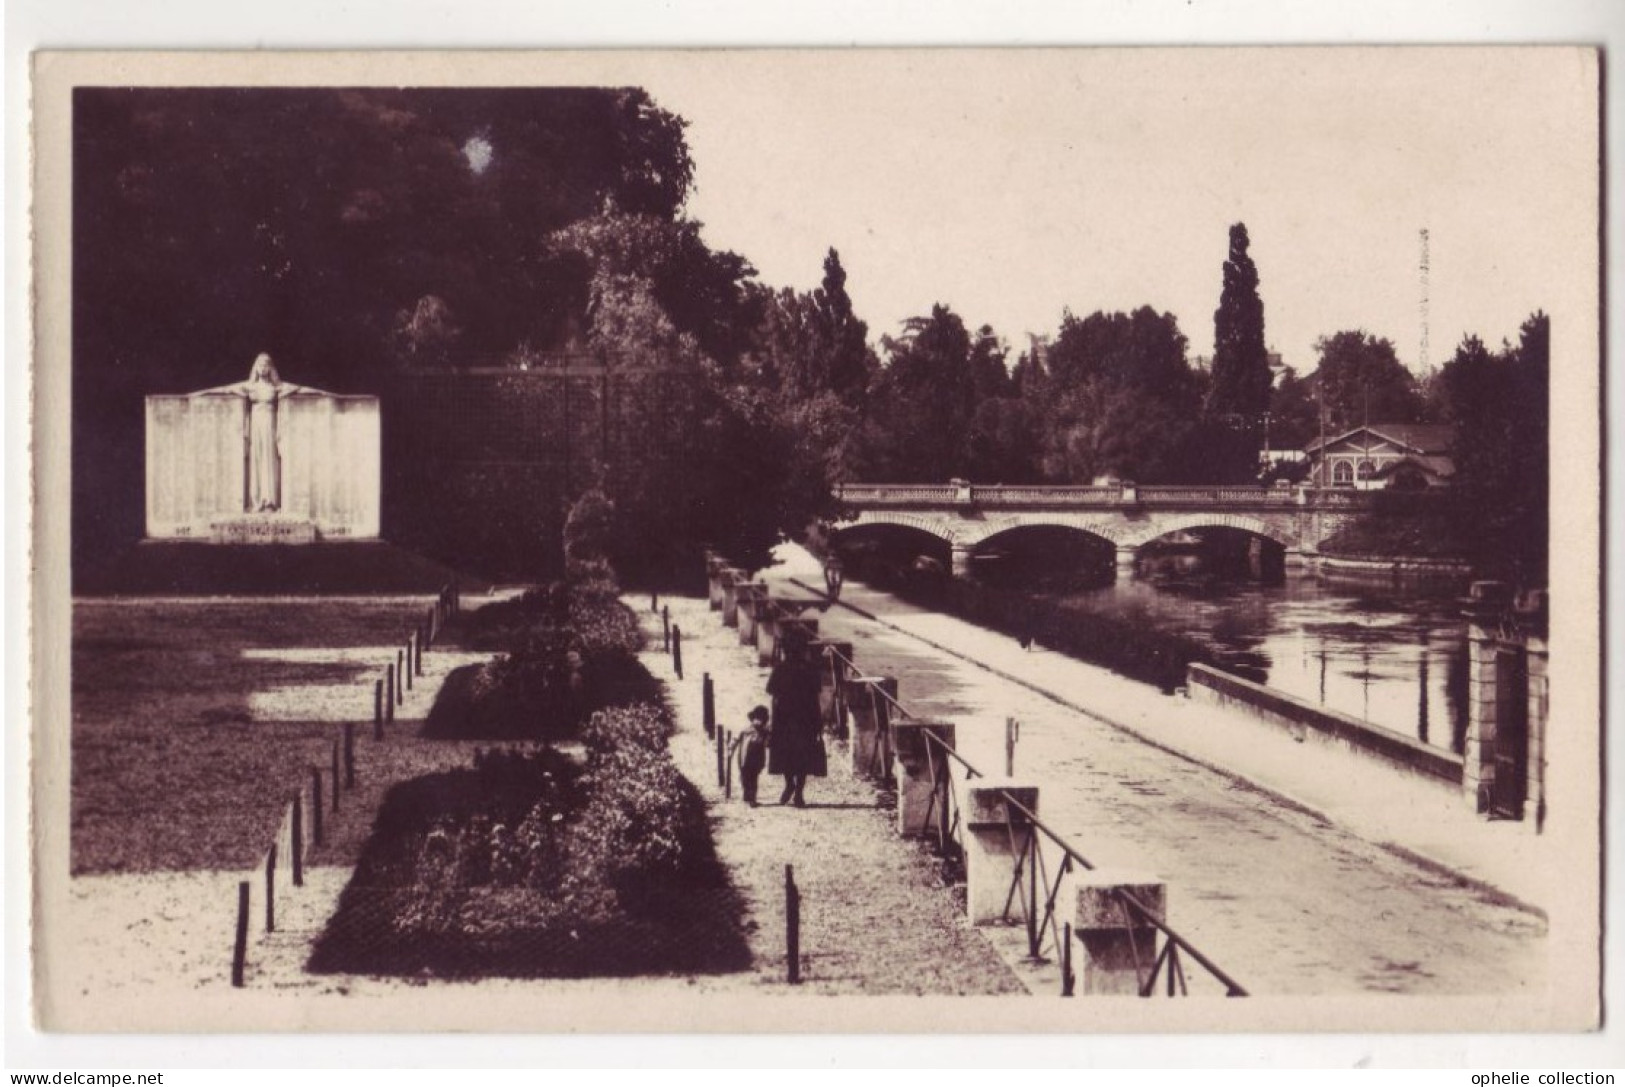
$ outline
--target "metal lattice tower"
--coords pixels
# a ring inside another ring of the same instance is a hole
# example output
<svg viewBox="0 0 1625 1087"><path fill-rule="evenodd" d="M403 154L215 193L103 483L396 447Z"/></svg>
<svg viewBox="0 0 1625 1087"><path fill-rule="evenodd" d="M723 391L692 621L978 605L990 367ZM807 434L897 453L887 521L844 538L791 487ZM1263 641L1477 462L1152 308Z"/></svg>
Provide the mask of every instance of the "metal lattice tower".
<svg viewBox="0 0 1625 1087"><path fill-rule="evenodd" d="M1419 370L1421 376L1426 377L1430 372L1429 343L1430 303L1430 231L1424 227L1419 231L1420 253L1419 273L1420 291L1419 313L1420 332Z"/></svg>

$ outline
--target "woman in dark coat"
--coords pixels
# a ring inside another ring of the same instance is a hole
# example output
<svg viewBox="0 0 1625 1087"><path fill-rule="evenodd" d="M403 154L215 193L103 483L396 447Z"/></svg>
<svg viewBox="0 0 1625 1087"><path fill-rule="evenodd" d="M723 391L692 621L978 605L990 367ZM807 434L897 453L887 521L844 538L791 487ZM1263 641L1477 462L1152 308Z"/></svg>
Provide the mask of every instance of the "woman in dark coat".
<svg viewBox="0 0 1625 1087"><path fill-rule="evenodd" d="M819 701L821 673L805 640L787 641L784 660L773 669L767 684L767 692L771 699L773 725L768 747L768 773L784 776L786 783L780 797L780 804L793 803L798 807L805 806L803 791L808 776L824 777L827 772L826 756L820 736L822 723Z"/></svg>

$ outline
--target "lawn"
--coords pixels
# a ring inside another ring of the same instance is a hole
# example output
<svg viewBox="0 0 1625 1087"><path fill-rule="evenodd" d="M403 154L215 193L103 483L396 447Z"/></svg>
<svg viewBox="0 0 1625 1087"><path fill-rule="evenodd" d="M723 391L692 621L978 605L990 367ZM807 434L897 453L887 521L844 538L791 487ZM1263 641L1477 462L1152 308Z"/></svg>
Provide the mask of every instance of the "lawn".
<svg viewBox="0 0 1625 1087"><path fill-rule="evenodd" d="M71 865L73 873L238 868L253 865L270 840L290 793L312 766L326 767L342 721L371 722L372 682L431 602L428 598L369 599L164 600L76 601L72 653Z"/></svg>

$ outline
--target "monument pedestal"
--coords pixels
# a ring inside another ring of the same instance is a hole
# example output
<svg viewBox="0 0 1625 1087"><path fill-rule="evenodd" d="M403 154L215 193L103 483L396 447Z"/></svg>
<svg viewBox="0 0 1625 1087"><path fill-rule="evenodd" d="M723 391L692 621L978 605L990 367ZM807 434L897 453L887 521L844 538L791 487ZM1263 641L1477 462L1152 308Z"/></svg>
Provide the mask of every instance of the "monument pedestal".
<svg viewBox="0 0 1625 1087"><path fill-rule="evenodd" d="M318 539L314 521L291 514L263 513L213 519L210 524L210 541L219 544L270 544L297 545L314 543Z"/></svg>

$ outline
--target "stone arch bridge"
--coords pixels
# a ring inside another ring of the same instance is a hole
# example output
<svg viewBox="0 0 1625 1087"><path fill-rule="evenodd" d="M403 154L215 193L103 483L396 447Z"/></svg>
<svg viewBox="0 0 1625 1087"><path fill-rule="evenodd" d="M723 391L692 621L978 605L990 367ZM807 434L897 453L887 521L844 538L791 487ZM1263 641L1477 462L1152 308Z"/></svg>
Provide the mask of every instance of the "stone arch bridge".
<svg viewBox="0 0 1625 1087"><path fill-rule="evenodd" d="M955 481L945 484L845 484L838 488L838 499L853 516L835 526L838 533L873 525L896 525L920 530L949 544L955 575L966 575L977 548L1002 533L1032 526L1069 528L1105 541L1114 548L1118 570L1131 569L1139 548L1173 532L1217 528L1240 530L1281 546L1290 567L1317 558L1321 541L1373 505L1375 492L1278 486L1138 486L1129 483L1103 486L984 486Z"/></svg>

